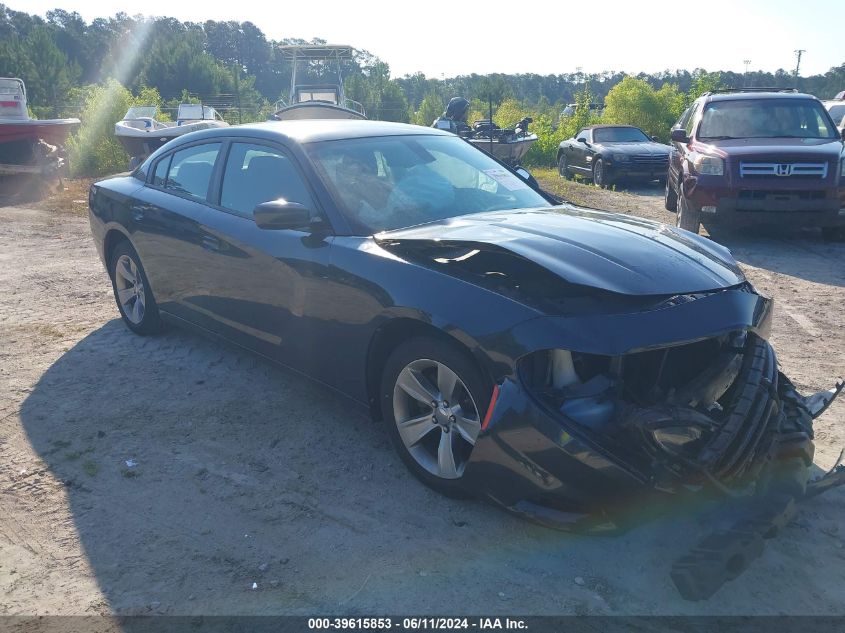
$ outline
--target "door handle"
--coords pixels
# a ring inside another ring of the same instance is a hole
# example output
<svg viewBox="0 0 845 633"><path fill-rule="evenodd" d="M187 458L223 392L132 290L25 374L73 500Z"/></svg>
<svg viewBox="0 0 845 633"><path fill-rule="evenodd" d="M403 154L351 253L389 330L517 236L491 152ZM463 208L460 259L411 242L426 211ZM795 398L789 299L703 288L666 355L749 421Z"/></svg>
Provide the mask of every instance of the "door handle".
<svg viewBox="0 0 845 633"><path fill-rule="evenodd" d="M219 239L211 235L203 234L201 244L204 249L215 252L220 250L221 245Z"/></svg>

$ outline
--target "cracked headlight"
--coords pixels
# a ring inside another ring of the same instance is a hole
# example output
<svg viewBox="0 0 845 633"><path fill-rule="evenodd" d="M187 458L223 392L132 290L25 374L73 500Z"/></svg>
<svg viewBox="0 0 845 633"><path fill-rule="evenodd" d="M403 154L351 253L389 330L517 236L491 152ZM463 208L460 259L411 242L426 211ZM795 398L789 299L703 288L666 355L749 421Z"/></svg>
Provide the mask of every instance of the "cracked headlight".
<svg viewBox="0 0 845 633"><path fill-rule="evenodd" d="M703 175L724 175L725 162L722 158L694 152L689 157L696 172Z"/></svg>

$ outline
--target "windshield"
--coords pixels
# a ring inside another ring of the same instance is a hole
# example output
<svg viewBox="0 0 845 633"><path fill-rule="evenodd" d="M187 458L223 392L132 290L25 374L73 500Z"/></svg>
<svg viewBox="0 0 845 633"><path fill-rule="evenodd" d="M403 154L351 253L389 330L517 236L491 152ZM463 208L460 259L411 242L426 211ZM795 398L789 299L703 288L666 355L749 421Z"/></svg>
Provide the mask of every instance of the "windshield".
<svg viewBox="0 0 845 633"><path fill-rule="evenodd" d="M485 154L458 137L414 135L328 141L309 145L306 149L340 210L358 234L364 235L426 223L451 217L487 211L550 206L548 202L518 177Z"/></svg>
<svg viewBox="0 0 845 633"><path fill-rule="evenodd" d="M712 102L705 108L697 136L702 140L713 140L733 138L805 138L834 139L838 136L830 125L829 119L820 103L807 99L750 99Z"/></svg>
<svg viewBox="0 0 845 633"><path fill-rule="evenodd" d="M129 108L123 120L128 120L146 118L154 118L157 114L158 110L157 106L134 106Z"/></svg>
<svg viewBox="0 0 845 633"><path fill-rule="evenodd" d="M614 127L610 128L595 128L593 131L593 138L595 143L622 142L647 142L652 140L639 129L628 127Z"/></svg>

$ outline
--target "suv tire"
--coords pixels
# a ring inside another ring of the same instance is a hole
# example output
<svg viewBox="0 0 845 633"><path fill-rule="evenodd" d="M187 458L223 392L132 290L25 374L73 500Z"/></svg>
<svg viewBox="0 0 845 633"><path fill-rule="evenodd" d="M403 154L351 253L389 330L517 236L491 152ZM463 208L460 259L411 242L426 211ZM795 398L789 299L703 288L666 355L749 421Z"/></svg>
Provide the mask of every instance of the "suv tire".
<svg viewBox="0 0 845 633"><path fill-rule="evenodd" d="M698 235L701 223L700 211L691 204L681 191L678 196L676 222L676 226Z"/></svg>
<svg viewBox="0 0 845 633"><path fill-rule="evenodd" d="M664 206L667 211L673 212L677 212L678 204L678 198L676 189L672 186L670 178L665 178Z"/></svg>

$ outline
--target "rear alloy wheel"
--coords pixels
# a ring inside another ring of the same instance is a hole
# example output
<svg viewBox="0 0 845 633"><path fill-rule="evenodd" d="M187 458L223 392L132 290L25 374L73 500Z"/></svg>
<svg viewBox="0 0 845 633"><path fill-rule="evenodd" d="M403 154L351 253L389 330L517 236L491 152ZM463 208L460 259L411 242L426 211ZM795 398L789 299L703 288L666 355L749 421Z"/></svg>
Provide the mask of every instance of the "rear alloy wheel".
<svg viewBox="0 0 845 633"><path fill-rule="evenodd" d="M570 180L572 179L572 175L570 173L568 169L567 160L565 154L561 154L558 160L558 168L559 176L565 179Z"/></svg>
<svg viewBox="0 0 845 633"><path fill-rule="evenodd" d="M595 159L593 166L593 173L592 180L594 185L601 188L605 188L610 186L610 183L606 173L604 164L602 158Z"/></svg>
<svg viewBox="0 0 845 633"><path fill-rule="evenodd" d="M387 361L382 380L381 393L382 414L392 441L404 463L415 476L432 489L449 496L458 497L468 496L461 480L480 431L482 420L482 403L486 404L490 392L485 392L481 375L471 358L455 346L435 338L411 339L397 348Z"/></svg>
<svg viewBox="0 0 845 633"><path fill-rule="evenodd" d="M699 210L693 207L681 191L678 196L678 208L676 216L676 226L698 235L701 223Z"/></svg>
<svg viewBox="0 0 845 633"><path fill-rule="evenodd" d="M160 331L162 324L144 269L136 252L128 241L122 241L115 247L110 259L109 271L112 281L114 296L124 323L135 333L145 335Z"/></svg>
<svg viewBox="0 0 845 633"><path fill-rule="evenodd" d="M677 192L671 184L671 180L668 178L663 179L665 183L664 200L664 206L667 211L673 212L677 212L678 202Z"/></svg>

